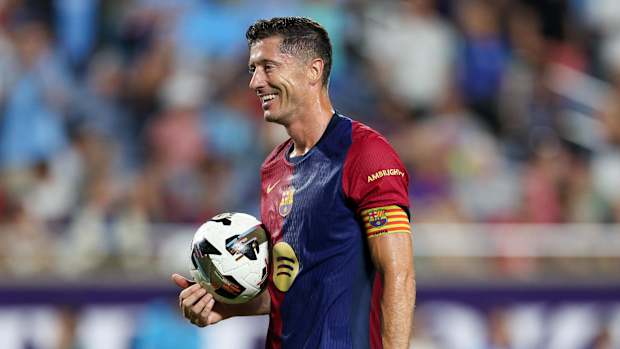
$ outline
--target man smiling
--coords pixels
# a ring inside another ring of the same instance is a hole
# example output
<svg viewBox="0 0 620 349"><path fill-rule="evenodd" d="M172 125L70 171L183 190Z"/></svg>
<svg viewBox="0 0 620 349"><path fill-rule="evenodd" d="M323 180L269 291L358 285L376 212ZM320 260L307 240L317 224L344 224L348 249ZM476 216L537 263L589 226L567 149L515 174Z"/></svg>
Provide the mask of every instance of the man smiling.
<svg viewBox="0 0 620 349"><path fill-rule="evenodd" d="M192 284L175 273L173 280L184 289L179 296L180 307L185 317L198 326L207 326L233 316L269 314L270 320L267 341L267 348L408 348L412 324L415 290L412 243L409 223L408 176L398 156L386 140L374 130L335 112L327 92L332 61L331 46L327 32L317 23L307 18L288 17L257 21L246 32L250 53L249 61L250 87L259 97L265 120L283 125L291 138L272 151L262 166L261 219L271 238L272 260L268 291L246 304L230 305L216 303L211 295L198 285Z"/></svg>

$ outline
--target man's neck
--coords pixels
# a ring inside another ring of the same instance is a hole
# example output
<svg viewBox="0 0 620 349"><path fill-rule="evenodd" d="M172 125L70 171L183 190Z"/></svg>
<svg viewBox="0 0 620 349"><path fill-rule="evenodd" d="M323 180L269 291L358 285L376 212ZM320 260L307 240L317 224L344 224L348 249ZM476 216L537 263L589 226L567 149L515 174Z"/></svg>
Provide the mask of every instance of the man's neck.
<svg viewBox="0 0 620 349"><path fill-rule="evenodd" d="M291 157L300 156L305 154L318 142L325 131L334 113L333 108L327 96L322 96L313 107L307 108L303 115L299 115L289 124L285 126L287 131L293 142L294 146Z"/></svg>

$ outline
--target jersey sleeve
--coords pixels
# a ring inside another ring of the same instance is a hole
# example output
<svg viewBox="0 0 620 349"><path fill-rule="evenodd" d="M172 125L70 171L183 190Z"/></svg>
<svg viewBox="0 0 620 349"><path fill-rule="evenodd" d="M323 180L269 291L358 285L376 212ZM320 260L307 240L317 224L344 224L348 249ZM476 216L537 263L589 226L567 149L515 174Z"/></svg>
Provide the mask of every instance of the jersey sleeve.
<svg viewBox="0 0 620 349"><path fill-rule="evenodd" d="M409 206L408 191L409 178L406 170L399 157L386 139L375 132L363 131L353 135L352 145L345 160L343 171L343 188L345 195L354 205L358 216L362 211L372 208L393 205L397 205L408 211Z"/></svg>

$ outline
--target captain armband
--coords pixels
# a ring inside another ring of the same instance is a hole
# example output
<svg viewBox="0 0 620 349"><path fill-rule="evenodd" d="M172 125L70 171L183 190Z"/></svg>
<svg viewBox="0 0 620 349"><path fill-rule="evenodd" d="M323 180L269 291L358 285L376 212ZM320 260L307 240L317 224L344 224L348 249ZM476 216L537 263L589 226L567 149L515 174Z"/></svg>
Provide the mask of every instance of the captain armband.
<svg viewBox="0 0 620 349"><path fill-rule="evenodd" d="M383 235L397 233L411 233L410 225L407 213L400 206L394 205L386 206L368 209L361 212L361 216L363 220L365 231L368 238L372 238Z"/></svg>

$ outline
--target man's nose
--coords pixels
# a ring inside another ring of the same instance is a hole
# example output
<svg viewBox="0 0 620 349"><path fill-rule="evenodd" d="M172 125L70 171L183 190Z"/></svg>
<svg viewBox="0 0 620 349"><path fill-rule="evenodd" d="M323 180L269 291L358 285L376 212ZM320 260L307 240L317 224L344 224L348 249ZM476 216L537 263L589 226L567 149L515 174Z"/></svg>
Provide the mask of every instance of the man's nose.
<svg viewBox="0 0 620 349"><path fill-rule="evenodd" d="M256 69L252 74L252 76L249 83L249 87L254 90L265 86L265 82L264 75L261 71L260 69Z"/></svg>

